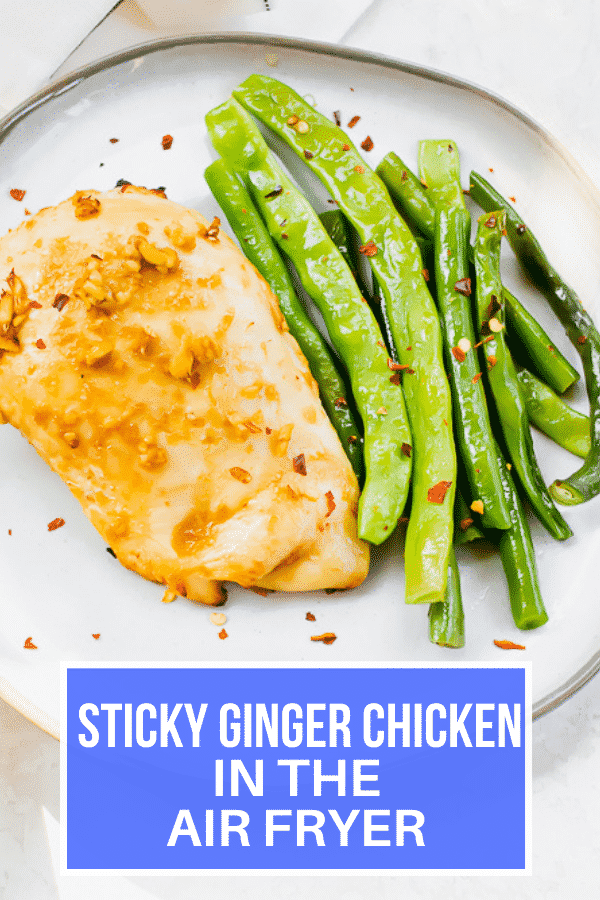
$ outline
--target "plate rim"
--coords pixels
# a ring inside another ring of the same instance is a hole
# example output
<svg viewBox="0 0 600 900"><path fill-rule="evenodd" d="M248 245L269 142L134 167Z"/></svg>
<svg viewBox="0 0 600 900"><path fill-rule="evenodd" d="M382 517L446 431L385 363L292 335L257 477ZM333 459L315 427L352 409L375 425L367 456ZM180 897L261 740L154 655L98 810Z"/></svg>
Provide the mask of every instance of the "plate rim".
<svg viewBox="0 0 600 900"><path fill-rule="evenodd" d="M493 104L517 119L545 142L589 189L591 198L600 211L600 190L586 170L563 144L543 125L523 110L496 93L470 81L433 68L416 64L371 51L324 42L270 34L243 32L208 32L156 39L134 45L99 58L76 69L32 94L0 120L0 146L15 126L40 107L67 92L89 78L141 56L194 45L241 44L287 49L336 57L346 60L380 66L472 93ZM533 705L531 718L535 720L555 709L582 688L600 669L600 648L570 679ZM14 688L6 678L0 676L0 696L12 707L51 736L59 741L59 725L53 718L41 710Z"/></svg>

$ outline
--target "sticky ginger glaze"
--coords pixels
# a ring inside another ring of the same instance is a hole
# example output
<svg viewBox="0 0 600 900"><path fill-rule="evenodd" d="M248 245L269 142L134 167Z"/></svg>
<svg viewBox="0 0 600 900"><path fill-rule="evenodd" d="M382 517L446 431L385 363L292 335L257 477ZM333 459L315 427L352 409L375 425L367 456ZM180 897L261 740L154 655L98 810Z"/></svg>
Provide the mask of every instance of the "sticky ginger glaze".
<svg viewBox="0 0 600 900"><path fill-rule="evenodd" d="M358 488L352 469L319 402L317 386L267 284L214 222L144 189L127 186L107 193L80 192L58 206L44 209L0 240L0 408L5 419L19 429L77 497L86 514L124 566L191 599L210 604L222 602L221 581L290 591L352 587L362 582L368 570L369 550L356 536Z"/></svg>

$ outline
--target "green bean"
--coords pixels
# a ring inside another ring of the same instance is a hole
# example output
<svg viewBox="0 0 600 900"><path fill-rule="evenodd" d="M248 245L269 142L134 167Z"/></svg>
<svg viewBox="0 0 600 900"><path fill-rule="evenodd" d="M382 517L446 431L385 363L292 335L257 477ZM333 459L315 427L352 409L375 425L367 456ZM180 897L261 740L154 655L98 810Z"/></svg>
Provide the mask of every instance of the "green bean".
<svg viewBox="0 0 600 900"><path fill-rule="evenodd" d="M308 317L296 294L289 274L241 178L222 158L212 163L204 172L209 187L224 213L245 254L265 279L278 299L290 331L308 361L311 372L318 385L322 404L336 431L358 479L362 477L362 444L357 426L349 406L338 401L346 397L346 385L334 362L324 339Z"/></svg>
<svg viewBox="0 0 600 900"><path fill-rule="evenodd" d="M503 286L502 293L505 305L506 317L509 330L508 334L514 333L526 349L533 365L540 376L550 387L561 394L579 380L579 374L560 352L555 348L547 334L534 318L508 289Z"/></svg>
<svg viewBox="0 0 600 900"><path fill-rule="evenodd" d="M241 103L281 137L303 159L327 187L332 197L359 233L363 253L368 257L384 297L383 307L389 322L399 363L406 367L403 384L413 434L415 462L412 483L412 510L407 531L406 554L406 602L426 602L443 599L447 580L448 556L452 542L453 503L456 475L456 461L452 431L450 394L443 365L440 327L435 306L426 285L420 252L409 229L399 216L382 182L368 167L344 133L285 85L265 76L253 75L233 92Z"/></svg>
<svg viewBox="0 0 600 900"><path fill-rule="evenodd" d="M434 233L435 221L435 205L431 196L427 189L395 153L389 152L376 168L376 172L386 185L391 195L399 204L401 208L427 238L432 241Z"/></svg>
<svg viewBox="0 0 600 900"><path fill-rule="evenodd" d="M321 213L319 217L331 239L343 257L351 271L362 295L369 303L388 346L391 346L389 326L381 306L381 298L377 282L373 278L373 289L369 290L361 274L359 261L353 252L352 227L343 214L338 208Z"/></svg>
<svg viewBox="0 0 600 900"><path fill-rule="evenodd" d="M455 496L455 509L454 546L449 555L449 566L445 602L432 603L429 608L429 636L431 642L443 646L459 648L465 645L464 627L464 617L460 581L460 575L455 553L456 547L484 538L483 533L474 525L471 512L465 501L461 491L457 488Z"/></svg>
<svg viewBox="0 0 600 900"><path fill-rule="evenodd" d="M506 211L506 227L509 241L520 263L531 280L544 294L563 325L569 338L582 359L590 408L590 424L591 450L582 467L567 479L554 481L549 490L556 501L569 505L575 505L590 499L600 492L600 335L577 295L564 281L547 259L538 241L511 205L493 189L485 179L473 172L471 176L471 194L474 200L487 211L502 208Z"/></svg>
<svg viewBox="0 0 600 900"><path fill-rule="evenodd" d="M495 533L495 539L498 543L501 559L508 585L511 610L516 627L524 630L536 628L546 623L548 619L539 587L535 554L527 521L520 499L499 447L496 445L497 460L505 494L511 515L511 529Z"/></svg>
<svg viewBox="0 0 600 900"><path fill-rule="evenodd" d="M457 488L455 500L455 526L454 545L458 546L478 540L483 539L484 535L474 523L472 513L467 504L463 496L461 491Z"/></svg>
<svg viewBox="0 0 600 900"><path fill-rule="evenodd" d="M333 208L318 215L329 236L341 254L353 275L364 299L372 299L372 294L362 277L358 260L354 251L353 240L349 224L341 211Z"/></svg>
<svg viewBox="0 0 600 900"><path fill-rule="evenodd" d="M422 260L425 261L428 255L433 253L433 243L421 234L417 233L413 233L413 237L418 247L421 254Z"/></svg>
<svg viewBox="0 0 600 900"><path fill-rule="evenodd" d="M504 337L504 309L500 276L500 248L506 214L501 210L480 216L474 249L476 284L478 330L487 363L489 385L495 404L507 449L526 494L536 514L552 536L559 540L564 540L573 535L571 530L555 506L547 490L535 457L526 406L522 398L515 368Z"/></svg>
<svg viewBox="0 0 600 900"><path fill-rule="evenodd" d="M455 433L473 498L483 504L482 524L486 527L510 528L510 517L497 468L493 436L477 354L470 349L476 342L471 313L468 250L470 219L462 198L458 151L452 141L424 141L420 143L419 160L421 174L427 183L436 207L435 242L436 290L444 331L446 357L454 401ZM464 341L465 351L458 345Z"/></svg>
<svg viewBox="0 0 600 900"><path fill-rule="evenodd" d="M464 630L464 618L460 582L460 575L455 553L455 547L485 538L483 534L474 524L471 512L465 501L461 491L457 488L455 496L455 507L454 546L449 555L449 567L445 601L431 604L429 608L429 636L431 642L443 646L459 648L464 646L465 641Z"/></svg>
<svg viewBox="0 0 600 900"><path fill-rule="evenodd" d="M577 372L559 350L554 346L546 333L516 297L503 286L503 294L506 305L507 319L510 327L518 337L540 376L559 393L566 391L579 377ZM432 192L425 187L394 153L389 153L380 164L376 170L407 217L417 225L425 236L433 239L435 219L435 207L432 197ZM473 248L469 249L471 262Z"/></svg>
<svg viewBox="0 0 600 900"><path fill-rule="evenodd" d="M396 385L390 383L387 353L378 327L368 304L364 301L348 268L313 210L279 167L252 119L234 99L208 113L206 118L209 134L215 148L234 169L242 172L265 224L280 250L293 262L303 285L322 313L332 341L348 370L355 401L363 422L365 438L364 447L366 478L359 504L359 536L374 543L380 543L391 534L406 502L412 460L402 449L402 445L410 446L411 440L402 392Z"/></svg>
<svg viewBox="0 0 600 900"><path fill-rule="evenodd" d="M465 645L464 617L461 593L459 568L455 556L454 549L451 549L448 562L448 576L446 589L445 602L432 603L429 608L429 638L431 642L445 647L460 648Z"/></svg>
<svg viewBox="0 0 600 900"><path fill-rule="evenodd" d="M585 459L591 448L589 417L575 410L567 404L550 388L525 369L521 369L517 375L530 422L560 446L578 456Z"/></svg>

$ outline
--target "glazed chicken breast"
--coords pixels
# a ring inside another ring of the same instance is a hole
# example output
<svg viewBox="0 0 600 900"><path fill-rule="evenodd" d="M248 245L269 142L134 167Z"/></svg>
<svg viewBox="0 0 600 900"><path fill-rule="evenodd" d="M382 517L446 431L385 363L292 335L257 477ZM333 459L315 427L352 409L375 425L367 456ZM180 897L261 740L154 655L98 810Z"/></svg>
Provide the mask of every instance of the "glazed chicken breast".
<svg viewBox="0 0 600 900"><path fill-rule="evenodd" d="M356 586L367 576L369 547L357 538L358 484L336 434L320 404L317 386L266 282L219 227L157 193L127 185L110 193L80 192L58 206L42 210L0 240L0 405L3 418L19 429L76 496L87 515L123 565L181 595L212 605L222 602L221 581L289 591Z"/></svg>

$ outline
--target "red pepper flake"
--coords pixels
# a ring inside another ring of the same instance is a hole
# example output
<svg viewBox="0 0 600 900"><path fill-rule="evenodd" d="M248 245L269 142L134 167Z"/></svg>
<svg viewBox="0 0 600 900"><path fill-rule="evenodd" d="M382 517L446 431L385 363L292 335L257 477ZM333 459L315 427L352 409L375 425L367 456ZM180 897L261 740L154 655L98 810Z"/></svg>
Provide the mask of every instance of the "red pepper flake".
<svg viewBox="0 0 600 900"><path fill-rule="evenodd" d="M65 518L57 517L48 524L47 528L49 532L51 532L65 525Z"/></svg>
<svg viewBox="0 0 600 900"><path fill-rule="evenodd" d="M337 110L333 112L333 114L335 123L338 127L341 126L341 117L340 112L341 111Z"/></svg>
<svg viewBox="0 0 600 900"><path fill-rule="evenodd" d="M374 145L372 140L370 136L367 136L361 144L361 148L367 152L368 152L372 150Z"/></svg>
<svg viewBox="0 0 600 900"><path fill-rule="evenodd" d="M316 642L321 642L325 644L332 644L337 638L336 634L331 632L327 632L323 634L315 636L311 636L311 641Z"/></svg>
<svg viewBox="0 0 600 900"><path fill-rule="evenodd" d="M516 230L519 235L521 235L525 233L527 229L525 224L523 223L519 223L521 224L517 225Z"/></svg>
<svg viewBox="0 0 600 900"><path fill-rule="evenodd" d="M305 476L307 474L305 458L304 454L300 454L293 458L293 469L295 473Z"/></svg>
<svg viewBox="0 0 600 900"><path fill-rule="evenodd" d="M327 502L327 509L326 518L329 517L336 507L333 494L330 490L325 495Z"/></svg>
<svg viewBox="0 0 600 900"><path fill-rule="evenodd" d="M110 143L114 144L120 141L119 140L118 138L111 138L109 139Z"/></svg>
<svg viewBox="0 0 600 900"><path fill-rule="evenodd" d="M282 194L283 192L283 187L279 185L277 186L276 186L274 190L265 195L265 199L271 199L276 197Z"/></svg>
<svg viewBox="0 0 600 900"><path fill-rule="evenodd" d="M305 616L306 621L310 621L312 622L316 621L316 617L311 612L307 612L306 617Z"/></svg>
<svg viewBox="0 0 600 900"><path fill-rule="evenodd" d="M38 649L37 645L33 644L32 639L32 637L27 637L24 644L24 649Z"/></svg>
<svg viewBox="0 0 600 900"><path fill-rule="evenodd" d="M412 347L411 345L406 348L407 352L412 351Z"/></svg>
<svg viewBox="0 0 600 900"><path fill-rule="evenodd" d="M472 525L474 521L472 518L468 517L463 519L460 522L460 527L461 531L465 531Z"/></svg>
<svg viewBox="0 0 600 900"><path fill-rule="evenodd" d="M490 369L494 367L497 363L497 359L494 355L490 355L488 358L488 368Z"/></svg>
<svg viewBox="0 0 600 900"><path fill-rule="evenodd" d="M304 157L307 159L312 159L314 155L312 152L306 149L304 151Z"/></svg>
<svg viewBox="0 0 600 900"><path fill-rule="evenodd" d="M580 335L577 339L577 343L581 345L585 344L587 340L586 336L582 335Z"/></svg>
<svg viewBox="0 0 600 900"><path fill-rule="evenodd" d="M456 346L451 349L452 353L458 362L462 362L466 359L466 354L460 347Z"/></svg>
<svg viewBox="0 0 600 900"><path fill-rule="evenodd" d="M8 529L8 535L11 536L12 534L12 529Z"/></svg>
<svg viewBox="0 0 600 900"><path fill-rule="evenodd" d="M495 339L495 336L496 335L492 334L473 345L473 349L477 349L478 348L484 344L489 342ZM482 324L487 325L487 322Z"/></svg>
<svg viewBox="0 0 600 900"><path fill-rule="evenodd" d="M356 165L353 170L359 174L364 174L365 169L364 166L360 165Z"/></svg>
<svg viewBox="0 0 600 900"><path fill-rule="evenodd" d="M397 372L390 376L389 381L394 385L399 386L401 383L401 372Z"/></svg>
<svg viewBox="0 0 600 900"><path fill-rule="evenodd" d="M429 270L427 268L423 268L422 270L422 274L426 282L429 282L430 278Z"/></svg>
<svg viewBox="0 0 600 900"><path fill-rule="evenodd" d="M46 349L46 345L45 343L42 339L38 339L35 344L38 349Z"/></svg>
<svg viewBox="0 0 600 900"><path fill-rule="evenodd" d="M26 193L26 190L12 188L9 193L12 198L17 201L22 201Z"/></svg>
<svg viewBox="0 0 600 900"><path fill-rule="evenodd" d="M527 648L523 645L521 645L508 640L494 640L494 644L501 649L506 650L516 649L520 650L524 650Z"/></svg>
<svg viewBox="0 0 600 900"><path fill-rule="evenodd" d="M343 151L348 151L350 150L350 146L348 143L344 143L342 146Z"/></svg>
<svg viewBox="0 0 600 900"><path fill-rule="evenodd" d="M223 627L219 633L218 632L218 636L221 640L225 640L228 636L227 632Z"/></svg>
<svg viewBox="0 0 600 900"><path fill-rule="evenodd" d="M405 442L403 442L401 446L401 450L402 454L409 458L411 457L412 446L409 444Z"/></svg>
<svg viewBox="0 0 600 900"><path fill-rule="evenodd" d="M359 252L364 255L370 258L375 256L378 252L378 248L372 240L370 240L366 244L359 246Z"/></svg>
<svg viewBox="0 0 600 900"><path fill-rule="evenodd" d="M31 214L31 213L26 207L24 210L24 215L26 216L30 216Z"/></svg>
<svg viewBox="0 0 600 900"><path fill-rule="evenodd" d="M428 489L428 493L427 498L430 503L442 504L449 489L452 483L451 481L440 481L435 485Z"/></svg>
<svg viewBox="0 0 600 900"><path fill-rule="evenodd" d="M340 397L335 400L334 404L336 408L338 408L347 407L348 405L347 401L342 397Z"/></svg>
<svg viewBox="0 0 600 900"><path fill-rule="evenodd" d="M60 313L64 307L69 300L69 295L64 294L60 293L56 295L52 305L55 309L56 308Z"/></svg>
<svg viewBox="0 0 600 900"><path fill-rule="evenodd" d="M265 430L266 434L268 435L272 434L272 429L268 427L266 427Z"/></svg>
<svg viewBox="0 0 600 900"><path fill-rule="evenodd" d="M479 372L474 375L472 379L472 383L475 384L479 381L482 376L482 372Z"/></svg>
<svg viewBox="0 0 600 900"><path fill-rule="evenodd" d="M384 344L382 341L378 340L377 343L377 345L383 349L386 349Z"/></svg>
<svg viewBox="0 0 600 900"><path fill-rule="evenodd" d="M42 304L37 301L31 301L29 304L29 308L41 309L42 308Z"/></svg>
<svg viewBox="0 0 600 900"><path fill-rule="evenodd" d="M169 134L165 134L162 138L161 142L163 150L170 150L173 143L173 136Z"/></svg>
<svg viewBox="0 0 600 900"><path fill-rule="evenodd" d="M348 128L352 128L357 124L361 117L358 115L354 115L348 123Z"/></svg>
<svg viewBox="0 0 600 900"><path fill-rule="evenodd" d="M515 201L516 203L516 197L512 196L510 196L509 199L510 200L514 203Z"/></svg>
<svg viewBox="0 0 600 900"><path fill-rule="evenodd" d="M555 352L555 347L554 349L553 345L548 345L548 350L553 353Z"/></svg>
<svg viewBox="0 0 600 900"><path fill-rule="evenodd" d="M402 171L401 177L401 181L404 182L408 180L408 174L406 171Z"/></svg>
<svg viewBox="0 0 600 900"><path fill-rule="evenodd" d="M401 371L405 370L409 368L408 364L403 364L394 362L393 360L388 357L387 364L388 368L392 371Z"/></svg>
<svg viewBox="0 0 600 900"><path fill-rule="evenodd" d="M352 435L348 437L348 443L352 444L357 443L357 437L353 435Z"/></svg>
<svg viewBox="0 0 600 900"><path fill-rule="evenodd" d="M489 217L485 222L485 226L489 228L493 228L496 226L497 222L496 216L492 214Z"/></svg>
<svg viewBox="0 0 600 900"><path fill-rule="evenodd" d="M281 238L284 239L288 239L288 237L289 237L287 233L283 232L281 235Z"/></svg>
<svg viewBox="0 0 600 900"><path fill-rule="evenodd" d="M96 640L98 640L100 637L101 636L100 633L92 633L92 637Z"/></svg>
<svg viewBox="0 0 600 900"><path fill-rule="evenodd" d="M455 291L465 296L470 296L472 287L471 279L467 277L459 280L455 283L454 288Z"/></svg>

